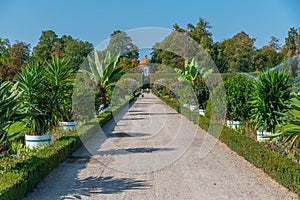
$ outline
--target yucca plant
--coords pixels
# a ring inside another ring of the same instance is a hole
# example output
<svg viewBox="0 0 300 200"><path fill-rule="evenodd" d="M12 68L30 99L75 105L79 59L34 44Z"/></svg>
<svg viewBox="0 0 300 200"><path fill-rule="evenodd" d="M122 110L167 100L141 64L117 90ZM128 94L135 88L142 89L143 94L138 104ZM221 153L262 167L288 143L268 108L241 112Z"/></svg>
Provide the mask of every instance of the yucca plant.
<svg viewBox="0 0 300 200"><path fill-rule="evenodd" d="M88 69L83 69L79 72L86 76L90 78L96 85L96 89L99 94L99 98L101 99L101 103L105 105L107 105L108 101L108 95L107 93L115 84L122 76L124 73L121 67L117 67L117 63L119 59L119 55L112 57L109 51L107 52L105 57L104 60L100 60L96 49L94 49L93 57L88 55L88 59L89 65Z"/></svg>
<svg viewBox="0 0 300 200"><path fill-rule="evenodd" d="M252 98L251 102L252 108L252 117L256 123L255 128L260 131L267 130L273 133L275 132L275 128L278 123L279 115L275 112L286 112L289 108L289 104L291 97L290 92L291 94L291 86L289 83L289 76L287 72L283 70L273 71L267 71L259 76L257 81L254 85Z"/></svg>
<svg viewBox="0 0 300 200"><path fill-rule="evenodd" d="M75 69L71 66L70 66L68 61L55 55L55 57L52 57L52 62L46 62L44 68L44 76L43 83L47 89L47 93L49 100L49 105L48 112L52 119L52 123L56 124L59 121L72 121L72 92L74 79Z"/></svg>
<svg viewBox="0 0 300 200"><path fill-rule="evenodd" d="M18 89L16 83L15 85L9 82L2 82L0 86L0 152L4 150L5 150L9 149L10 143L10 139L18 134L19 133L14 133L9 135L6 130L11 124L24 118L24 115L23 115L19 113L20 99L20 95L22 94Z"/></svg>
<svg viewBox="0 0 300 200"><path fill-rule="evenodd" d="M296 96L292 99L291 104L291 109L287 112L284 113L280 112L276 113L281 116L279 119L282 123L279 125L277 130L275 134L269 137L282 137L284 138L283 142L286 143L290 142L292 149L295 144L297 140L300 140L300 100L299 96Z"/></svg>
<svg viewBox="0 0 300 200"><path fill-rule="evenodd" d="M44 78L43 69L38 62L34 62L28 64L23 71L16 76L16 80L18 84L18 88L22 91L22 103L21 107L22 111L26 116L25 120L25 125L28 129L28 133L35 135L40 135L45 133L48 129L50 125L50 116L46 114L46 109L49 102L46 89L43 83Z"/></svg>

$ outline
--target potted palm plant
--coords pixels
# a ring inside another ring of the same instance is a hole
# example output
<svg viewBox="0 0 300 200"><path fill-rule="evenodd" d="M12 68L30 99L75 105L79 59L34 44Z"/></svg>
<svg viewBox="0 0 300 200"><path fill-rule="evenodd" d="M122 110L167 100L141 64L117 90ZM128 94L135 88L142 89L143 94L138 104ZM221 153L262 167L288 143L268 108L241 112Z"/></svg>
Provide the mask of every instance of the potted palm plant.
<svg viewBox="0 0 300 200"><path fill-rule="evenodd" d="M69 63L68 61L55 55L55 57L52 57L52 62L46 62L44 67L45 69L44 83L47 88L47 93L50 100L51 100L49 106L48 110L54 124L58 123L61 127L62 126L64 130L67 130L75 127L78 123L73 120L72 103L72 94L74 78L75 71L73 67Z"/></svg>
<svg viewBox="0 0 300 200"><path fill-rule="evenodd" d="M50 144L51 140L51 135L49 134L44 134L49 130L50 124L50 116L47 115L43 113L39 110L35 110L32 106L31 109L33 109L27 112L26 113L27 117L25 121L25 127L27 127L28 134L25 135L25 138L26 146L30 148L36 148L41 146Z"/></svg>
<svg viewBox="0 0 300 200"><path fill-rule="evenodd" d="M254 91L252 97L251 103L252 107L252 117L255 122L255 128L257 131L257 140L262 141L266 140L268 135L275 133L275 128L279 121L279 117L278 112L286 112L289 108L289 104L291 97L291 86L289 83L289 76L287 72L283 70L274 71L267 71L259 76L254 86Z"/></svg>
<svg viewBox="0 0 300 200"><path fill-rule="evenodd" d="M58 122L59 126L61 126L65 131L73 129L78 125L77 121L74 121L73 116L72 102L70 101L65 101L62 106L61 118L62 120Z"/></svg>
<svg viewBox="0 0 300 200"><path fill-rule="evenodd" d="M24 121L26 129L25 132L27 133L25 136L26 145L30 148L40 147L41 145L50 144L51 139L51 135L45 134L51 126L51 117L45 112L46 108L49 103L49 99L46 95L45 89L45 85L43 83L44 77L43 73L42 68L37 62L28 64L22 72L17 75L16 79L19 88L22 92L22 97L21 111L25 116Z"/></svg>

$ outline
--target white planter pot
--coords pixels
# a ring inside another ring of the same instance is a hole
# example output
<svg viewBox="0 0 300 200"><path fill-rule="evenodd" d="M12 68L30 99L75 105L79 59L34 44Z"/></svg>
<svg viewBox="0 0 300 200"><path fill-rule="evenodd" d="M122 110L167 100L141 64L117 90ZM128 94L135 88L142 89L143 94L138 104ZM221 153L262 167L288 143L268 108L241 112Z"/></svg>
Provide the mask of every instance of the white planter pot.
<svg viewBox="0 0 300 200"><path fill-rule="evenodd" d="M203 109L199 109L199 115L204 116L205 116L205 110Z"/></svg>
<svg viewBox="0 0 300 200"><path fill-rule="evenodd" d="M193 111L197 109L197 106L193 105L190 105L189 107L191 111Z"/></svg>
<svg viewBox="0 0 300 200"><path fill-rule="evenodd" d="M39 146L49 145L51 141L51 135L49 134L45 134L43 135L25 135L25 142L27 147L31 149L41 147Z"/></svg>
<svg viewBox="0 0 300 200"><path fill-rule="evenodd" d="M269 140L269 138L263 138L263 136L273 135L272 134L272 132L262 131L257 131L257 141L259 141L260 142Z"/></svg>
<svg viewBox="0 0 300 200"><path fill-rule="evenodd" d="M191 106L188 104L183 104L183 107L188 108Z"/></svg>
<svg viewBox="0 0 300 200"><path fill-rule="evenodd" d="M59 122L59 124L63 129L63 130L67 131L68 130L74 129L76 127L77 123L76 121L71 121L73 122Z"/></svg>
<svg viewBox="0 0 300 200"><path fill-rule="evenodd" d="M99 113L103 113L107 111L112 108L112 105L110 103L107 107L100 110Z"/></svg>
<svg viewBox="0 0 300 200"><path fill-rule="evenodd" d="M241 128L241 124L242 125L240 121L231 120L227 120L226 123L226 125L228 128L237 129Z"/></svg>

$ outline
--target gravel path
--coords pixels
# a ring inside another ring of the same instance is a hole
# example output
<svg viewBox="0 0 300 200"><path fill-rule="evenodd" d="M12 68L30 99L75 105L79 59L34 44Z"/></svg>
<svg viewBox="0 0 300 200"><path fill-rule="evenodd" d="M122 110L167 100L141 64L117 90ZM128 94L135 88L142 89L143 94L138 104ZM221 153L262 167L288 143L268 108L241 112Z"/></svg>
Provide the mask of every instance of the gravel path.
<svg viewBox="0 0 300 200"><path fill-rule="evenodd" d="M147 94L142 98L138 98L136 102L129 108L128 112L115 116L117 123L110 122L90 140L56 168L43 180L35 190L27 194L24 200L81 199L159 199L219 199L261 199L265 200L274 199L298 199L296 194L291 192L264 174L262 170L258 169L221 143L166 105L152 94ZM205 148L205 144L215 144L212 150L204 157L200 156L200 148Z"/></svg>

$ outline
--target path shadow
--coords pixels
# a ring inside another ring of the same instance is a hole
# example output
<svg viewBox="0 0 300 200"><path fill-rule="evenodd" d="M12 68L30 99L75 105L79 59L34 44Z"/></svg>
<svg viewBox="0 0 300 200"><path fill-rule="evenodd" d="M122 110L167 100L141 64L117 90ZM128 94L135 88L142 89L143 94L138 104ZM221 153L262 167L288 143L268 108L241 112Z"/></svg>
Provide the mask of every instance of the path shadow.
<svg viewBox="0 0 300 200"><path fill-rule="evenodd" d="M140 117L136 117L134 118L124 118L120 120L144 120L145 118Z"/></svg>
<svg viewBox="0 0 300 200"><path fill-rule="evenodd" d="M144 107L148 104L152 104L151 105L154 103L135 103L135 107L138 108Z"/></svg>
<svg viewBox="0 0 300 200"><path fill-rule="evenodd" d="M121 193L127 190L141 190L150 189L152 186L148 180L142 180L131 178L123 177L105 176L107 177L101 175L101 172L94 172L93 175L89 175L84 178L79 178L79 174L84 168L85 170L87 164L104 165L99 159L92 157L88 151L84 147L80 147L80 152L75 152L64 162L58 167L53 170L48 176L53 177L49 179L45 179L46 182L38 189L28 193L23 200L38 200L42 199L46 200L59 199L80 199L95 198L94 195L102 195L116 194ZM105 198L103 195L100 199Z"/></svg>
<svg viewBox="0 0 300 200"><path fill-rule="evenodd" d="M130 110L128 111L129 113L134 112L144 112L141 110Z"/></svg>
<svg viewBox="0 0 300 200"><path fill-rule="evenodd" d="M148 189L153 185L150 185L147 181L143 180L138 180L130 178L116 178L112 176L103 177L101 176L91 176L84 179L76 179L75 182L75 187L71 189L68 193L72 194L63 198L64 199L86 199L86 198L96 194L115 194L120 193L127 190L141 190Z"/></svg>
<svg viewBox="0 0 300 200"><path fill-rule="evenodd" d="M174 148L128 148L124 149L116 149L106 150L98 151L98 155L124 155L134 153L152 153L158 151L173 151L176 149Z"/></svg>
<svg viewBox="0 0 300 200"><path fill-rule="evenodd" d="M149 100L147 99L156 100L157 100L157 98L149 97L145 96L147 97L145 99Z"/></svg>
<svg viewBox="0 0 300 200"><path fill-rule="evenodd" d="M111 138L126 137L143 137L148 136L151 134L141 133L133 133L129 132L131 133L119 132L113 133L109 132L111 133L105 133L106 137Z"/></svg>
<svg viewBox="0 0 300 200"><path fill-rule="evenodd" d="M131 116L146 115L154 115L152 116L157 115L179 115L179 113L134 113L129 115Z"/></svg>
<svg viewBox="0 0 300 200"><path fill-rule="evenodd" d="M88 163L98 165L100 170L109 160L99 161L99 159L93 158L89 150L87 150L84 145L76 151L68 158L51 172L48 176L52 178L46 178L37 189L27 194L24 199L27 200L38 200L43 199L47 200L58 199L86 199L93 196L95 194L112 194L121 193L127 190L142 190L149 189L151 186L147 180L140 180L127 177L117 177L109 176L105 177L99 172L94 172L93 176L89 176L83 179L78 178L80 173L85 169ZM105 130L112 126L114 127L117 122L125 115L128 110L128 107L124 107L114 114L118 117L112 119L102 127ZM143 150L138 148L136 149L126 149L122 151L129 153L146 152L152 152L159 149L147 149ZM111 137L116 137L121 136L129 137L129 134L118 133L115 135L111 135ZM129 103L129 109L133 106L137 99ZM99 133L99 129L93 130L92 135ZM145 136L141 133L131 133L137 136ZM92 123L87 125L94 125ZM94 139L92 136L90 140ZM36 162L38 160L32 160Z"/></svg>
<svg viewBox="0 0 300 200"><path fill-rule="evenodd" d="M154 104L150 102L136 102L135 105L139 105L150 104Z"/></svg>

